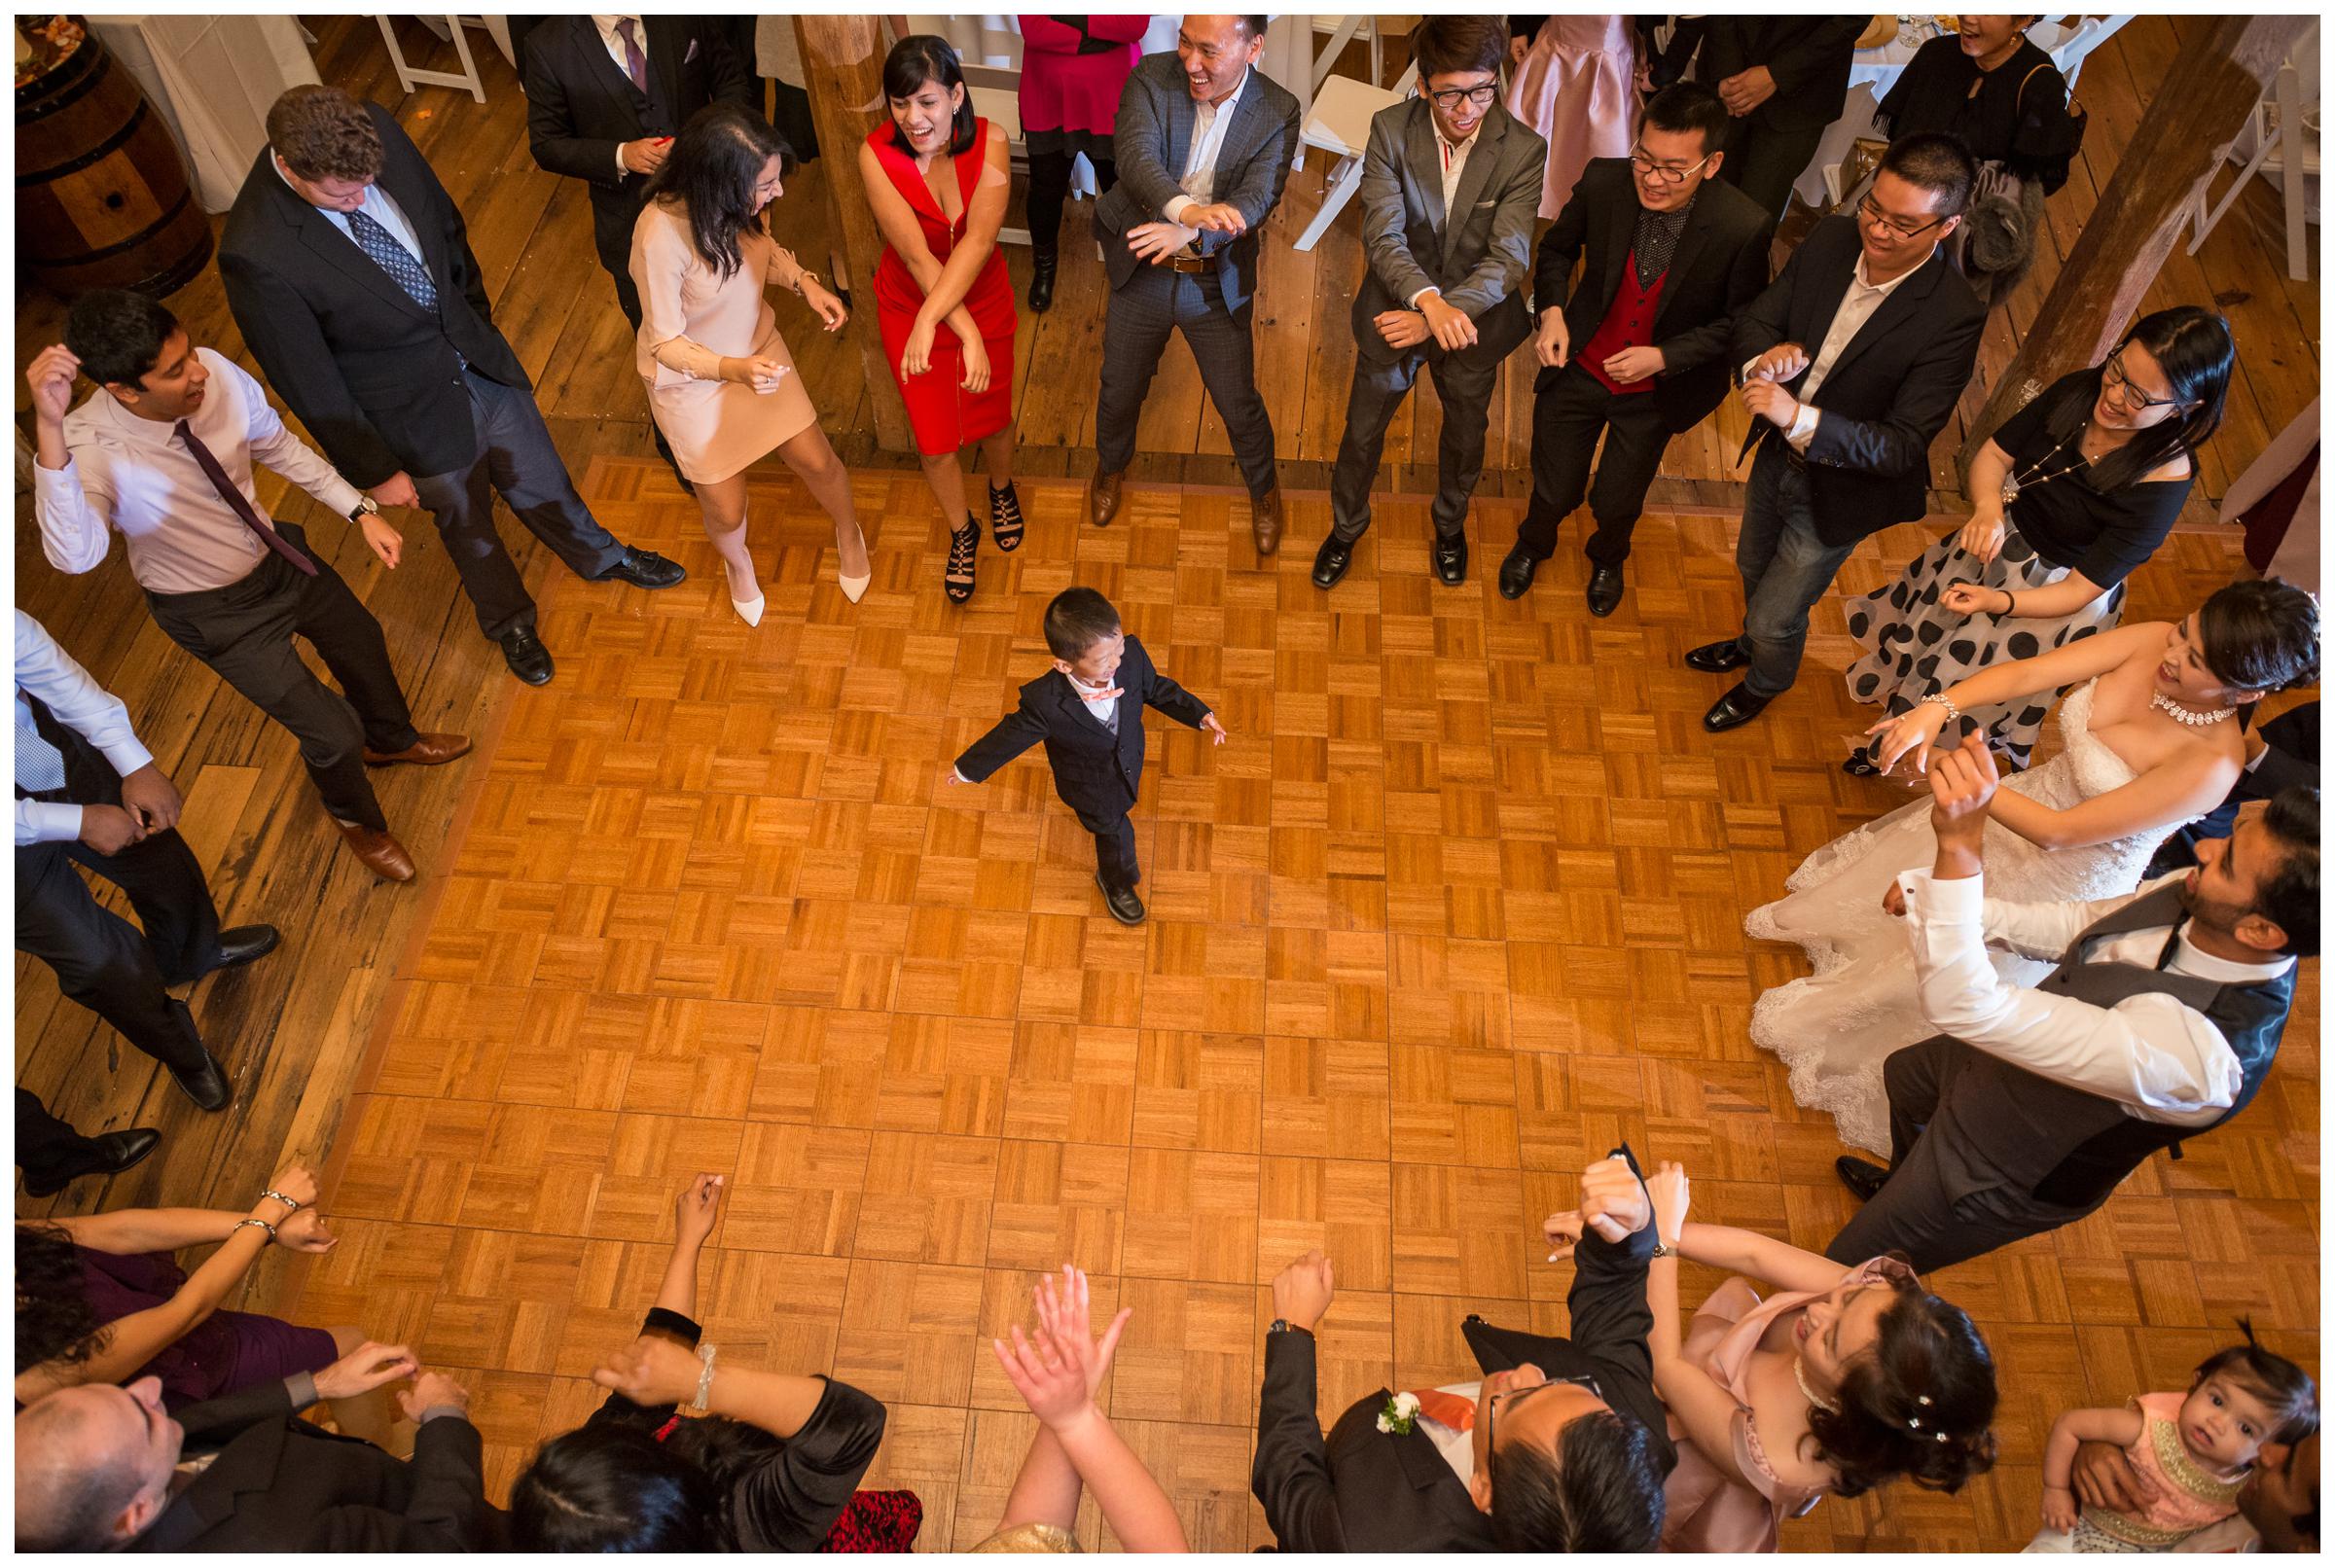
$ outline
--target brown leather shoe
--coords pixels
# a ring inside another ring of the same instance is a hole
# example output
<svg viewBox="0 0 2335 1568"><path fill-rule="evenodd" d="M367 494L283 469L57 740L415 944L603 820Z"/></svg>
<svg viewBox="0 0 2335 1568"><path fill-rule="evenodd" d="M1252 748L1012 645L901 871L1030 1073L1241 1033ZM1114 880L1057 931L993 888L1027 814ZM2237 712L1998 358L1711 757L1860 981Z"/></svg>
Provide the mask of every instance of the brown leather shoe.
<svg viewBox="0 0 2335 1568"><path fill-rule="evenodd" d="M336 818L335 824L360 861L377 876L387 881L403 883L412 880L415 874L415 867L405 847L389 833L371 830L356 824L339 822Z"/></svg>
<svg viewBox="0 0 2335 1568"><path fill-rule="evenodd" d="M1283 530L1283 517L1280 493L1276 484L1263 495L1252 499L1252 530L1255 546L1260 556L1271 556L1277 549Z"/></svg>
<svg viewBox="0 0 2335 1568"><path fill-rule="evenodd" d="M472 741L465 735L442 732L420 732L413 745L394 753L378 752L369 746L363 750L363 761L367 766L380 766L398 764L437 766L458 759L472 751Z"/></svg>
<svg viewBox="0 0 2335 1568"><path fill-rule="evenodd" d="M1090 520L1096 527L1107 526L1119 513L1122 499L1123 473L1098 473L1091 479L1088 494Z"/></svg>

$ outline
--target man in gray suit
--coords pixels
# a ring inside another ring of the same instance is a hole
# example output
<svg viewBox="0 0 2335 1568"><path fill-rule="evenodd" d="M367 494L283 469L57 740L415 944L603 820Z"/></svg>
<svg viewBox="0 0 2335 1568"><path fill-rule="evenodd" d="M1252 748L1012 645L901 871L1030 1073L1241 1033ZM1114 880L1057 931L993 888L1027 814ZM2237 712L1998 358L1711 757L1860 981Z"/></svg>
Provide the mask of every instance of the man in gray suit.
<svg viewBox="0 0 2335 1568"><path fill-rule="evenodd" d="M1187 16L1180 26L1177 51L1141 59L1123 89L1115 125L1116 185L1098 199L1094 222L1111 283L1096 420L1097 470L1089 489L1090 517L1099 527L1116 517L1145 394L1172 333L1182 331L1227 433L1252 498L1252 529L1260 555L1275 551L1283 525L1271 421L1254 380L1250 316L1257 276L1258 232L1282 196L1299 128L1297 100L1254 68L1267 30L1265 16Z"/></svg>
<svg viewBox="0 0 2335 1568"><path fill-rule="evenodd" d="M1447 15L1425 18L1414 43L1423 94L1382 111L1372 121L1361 176L1362 242L1370 265L1350 314L1359 354L1332 481L1333 529L1317 552L1311 579L1324 590L1336 586L1350 566L1354 545L1370 525L1369 490L1377 476L1386 427L1410 392L1422 363L1430 369L1443 410L1433 559L1439 580L1455 588L1466 576L1465 517L1483 466L1489 404L1502 361L1529 335L1530 321L1521 290L1528 269L1547 150L1544 138L1512 118L1497 101L1499 65L1508 49L1507 27L1500 18Z"/></svg>

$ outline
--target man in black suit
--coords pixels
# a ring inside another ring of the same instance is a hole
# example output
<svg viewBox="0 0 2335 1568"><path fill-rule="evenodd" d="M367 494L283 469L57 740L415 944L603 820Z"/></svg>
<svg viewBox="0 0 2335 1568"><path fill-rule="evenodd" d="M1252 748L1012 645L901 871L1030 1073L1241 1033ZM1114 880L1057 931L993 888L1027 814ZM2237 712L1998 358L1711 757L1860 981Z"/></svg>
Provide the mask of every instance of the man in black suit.
<svg viewBox="0 0 2335 1568"><path fill-rule="evenodd" d="M1692 80L1715 89L1731 115L1726 177L1772 217L1782 216L1794 184L1814 157L1825 128L1843 114L1857 39L1872 18L1867 16L1715 15L1679 19L1669 47L1649 69L1655 87L1677 81L1700 43Z"/></svg>
<svg viewBox="0 0 2335 1568"><path fill-rule="evenodd" d="M1749 722L1795 681L1811 611L1862 537L1924 515L1930 447L1970 379L1987 311L1940 249L1960 221L1975 180L1975 164L1959 140L1922 133L1892 143L1856 215L1826 218L1811 232L1775 282L1734 319L1733 347L1752 426L1742 456L1756 450L1736 552L1746 602L1742 634L1691 650L1687 665L1706 673L1747 672L1704 717L1705 730L1719 733Z"/></svg>
<svg viewBox="0 0 2335 1568"><path fill-rule="evenodd" d="M1663 1481L1676 1462L1662 1405L1653 1390L1644 1284L1654 1242L1650 1206L1633 1158L1624 1147L1583 1173L1583 1209L1549 1221L1551 1242L1572 1251L1577 1272L1568 1294L1570 1339L1495 1328L1471 1315L1461 1329L1485 1374L1481 1381L1397 1396L1383 1388L1347 1409L1325 1441L1316 1417L1315 1329L1333 1300L1331 1264L1314 1251L1275 1279L1251 1484L1283 1551L1631 1551L1655 1550L1664 1520ZM1406 1431L1387 1412L1397 1398L1416 1404Z"/></svg>
<svg viewBox="0 0 2335 1568"><path fill-rule="evenodd" d="M269 138L237 195L219 247L220 269L235 323L270 381L341 474L383 505L428 507L472 601L484 635L500 644L514 674L535 686L552 679L553 659L535 632L536 609L491 520L494 493L579 576L659 589L682 581L679 564L622 545L598 523L576 491L533 399L527 373L496 328L460 213L419 152L385 111L332 87L302 86L283 93L267 116Z"/></svg>
<svg viewBox="0 0 2335 1568"><path fill-rule="evenodd" d="M1098 883L1111 915L1125 925L1140 924L1146 913L1134 888L1141 877L1130 814L1137 799L1145 751L1142 710L1147 704L1223 743L1227 732L1208 706L1156 669L1139 639L1124 634L1118 613L1097 590L1075 587L1057 595L1044 614L1044 631L1054 659L1054 670L1021 687L1019 707L964 751L948 777L954 784L979 784L1031 746L1043 742L1059 795L1096 838Z"/></svg>
<svg viewBox="0 0 2335 1568"><path fill-rule="evenodd" d="M2158 849L2143 876L2144 881L2199 863L2199 845L2209 840L2229 838L2241 808L2248 802L2273 801L2284 789L2300 786L2316 790L2320 786L2319 754L2319 702L2316 699L2299 705L2245 732L2245 760L2244 770L2221 805L2206 815L2176 829Z"/></svg>
<svg viewBox="0 0 2335 1568"><path fill-rule="evenodd" d="M1593 615L1609 616L1620 603L1632 535L1669 438L1695 426L1724 400L1730 383L1730 317L1766 287L1773 219L1738 190L1710 179L1725 165L1726 110L1709 89L1682 83L1658 92L1645 107L1632 158L1593 160L1541 243L1532 291L1541 321L1534 349L1542 367L1535 381L1532 499L1497 579L1504 598L1520 598L1554 551L1558 529L1587 495L1598 526L1584 548L1593 567L1586 595ZM1586 249L1582 287L1571 289L1573 267ZM1601 434L1605 445L1592 487L1590 467Z"/></svg>
<svg viewBox="0 0 2335 1568"><path fill-rule="evenodd" d="M614 284L620 308L636 331L642 318L637 289L629 269L631 240L648 178L663 164L674 136L693 115L714 101L730 101L758 113L760 106L746 64L732 49L722 19L704 17L571 15L550 18L529 32L522 59L530 151L540 168L586 181L593 205L595 252ZM652 420L658 451L672 463L665 437Z"/></svg>
<svg viewBox="0 0 2335 1568"><path fill-rule="evenodd" d="M17 1414L15 1435L16 1544L20 1550L179 1552L479 1551L502 1549L501 1515L484 1498L481 1437L467 1416L469 1393L444 1373L420 1372L407 1349L368 1342L326 1368L166 1413L158 1377L142 1377L126 1386L87 1384L52 1393ZM373 1445L297 1418L316 1401L356 1398L411 1374L415 1386L398 1396L406 1414L419 1423L412 1460L402 1462ZM180 1472L182 1455L214 1455L192 1476Z"/></svg>

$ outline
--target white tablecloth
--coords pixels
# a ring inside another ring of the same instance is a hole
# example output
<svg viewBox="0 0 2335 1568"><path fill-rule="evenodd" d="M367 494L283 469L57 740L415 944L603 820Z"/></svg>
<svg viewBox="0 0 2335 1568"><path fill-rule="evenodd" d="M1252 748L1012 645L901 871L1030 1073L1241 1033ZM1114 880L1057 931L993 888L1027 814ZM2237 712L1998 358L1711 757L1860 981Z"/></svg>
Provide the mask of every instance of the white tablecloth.
<svg viewBox="0 0 2335 1568"><path fill-rule="evenodd" d="M266 144L265 116L284 89L320 81L300 26L290 16L156 14L139 16L91 16L90 28L132 75L168 125L184 155L197 198L207 213L228 210L255 158Z"/></svg>

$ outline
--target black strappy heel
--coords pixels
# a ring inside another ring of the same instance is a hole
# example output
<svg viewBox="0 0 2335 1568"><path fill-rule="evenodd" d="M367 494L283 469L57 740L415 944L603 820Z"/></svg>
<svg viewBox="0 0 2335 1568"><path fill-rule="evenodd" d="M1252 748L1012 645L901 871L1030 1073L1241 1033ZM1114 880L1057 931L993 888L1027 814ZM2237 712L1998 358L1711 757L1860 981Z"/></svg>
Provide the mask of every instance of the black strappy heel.
<svg viewBox="0 0 2335 1568"><path fill-rule="evenodd" d="M967 602L975 591L977 552L980 536L979 521L968 512L964 529L952 529L950 548L944 581L945 592L952 603L960 604Z"/></svg>
<svg viewBox="0 0 2335 1568"><path fill-rule="evenodd" d="M989 486L990 520L991 534L999 552L1010 553L1019 548L1023 540L1025 524L1014 483L1010 481L1002 487Z"/></svg>

